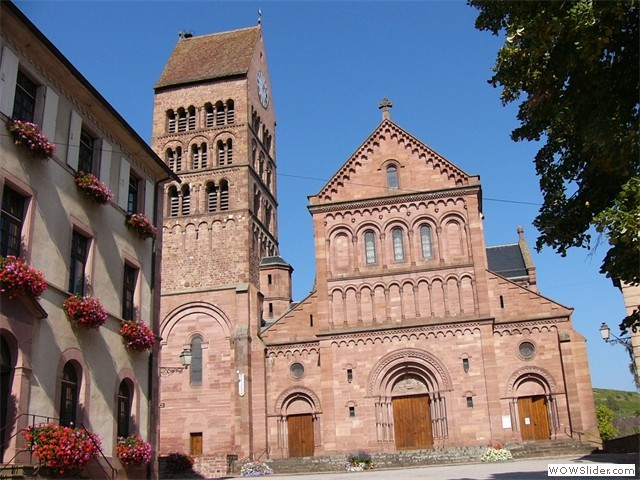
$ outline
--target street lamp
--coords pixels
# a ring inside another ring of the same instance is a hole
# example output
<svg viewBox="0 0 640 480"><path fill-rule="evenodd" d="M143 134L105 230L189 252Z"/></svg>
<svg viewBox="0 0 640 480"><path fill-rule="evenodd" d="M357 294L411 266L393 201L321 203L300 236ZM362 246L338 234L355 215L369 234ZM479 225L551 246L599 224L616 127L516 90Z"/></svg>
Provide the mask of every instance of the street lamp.
<svg viewBox="0 0 640 480"><path fill-rule="evenodd" d="M174 373L180 373L188 368L191 363L192 356L191 349L185 348L180 355L180 359L182 366L176 367L160 367L160 377L166 377L171 375Z"/></svg>
<svg viewBox="0 0 640 480"><path fill-rule="evenodd" d="M631 343L630 338L621 338L611 334L611 331L607 324L603 322L599 330L602 337L605 342L613 345L618 344L623 345L631 354L633 350ZM613 336L613 339L609 338Z"/></svg>

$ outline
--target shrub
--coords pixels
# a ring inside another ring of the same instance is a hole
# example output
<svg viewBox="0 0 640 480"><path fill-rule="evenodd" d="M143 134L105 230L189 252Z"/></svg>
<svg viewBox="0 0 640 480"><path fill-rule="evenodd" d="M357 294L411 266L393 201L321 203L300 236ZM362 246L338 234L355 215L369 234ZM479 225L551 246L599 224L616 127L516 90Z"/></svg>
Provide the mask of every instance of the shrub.
<svg viewBox="0 0 640 480"><path fill-rule="evenodd" d="M376 468L372 461L370 454L363 450L361 450L356 453L351 453L347 455L345 465L345 471L362 471L371 469Z"/></svg>
<svg viewBox="0 0 640 480"><path fill-rule="evenodd" d="M166 458L165 466L168 471L172 473L182 473L192 469L194 462L194 458L190 455L184 453L178 452L171 452Z"/></svg>
<svg viewBox="0 0 640 480"><path fill-rule="evenodd" d="M488 448L487 448L480 458L481 462L500 462L510 460L513 458L511 452L500 444L495 444Z"/></svg>
<svg viewBox="0 0 640 480"><path fill-rule="evenodd" d="M613 424L613 414L610 408L603 404L601 404L596 407L596 414L598 429L602 440L609 440L615 438L616 430Z"/></svg>
<svg viewBox="0 0 640 480"><path fill-rule="evenodd" d="M274 473L272 469L268 465L263 462L259 461L251 461L243 464L241 468L241 475L245 477L252 477L270 475Z"/></svg>

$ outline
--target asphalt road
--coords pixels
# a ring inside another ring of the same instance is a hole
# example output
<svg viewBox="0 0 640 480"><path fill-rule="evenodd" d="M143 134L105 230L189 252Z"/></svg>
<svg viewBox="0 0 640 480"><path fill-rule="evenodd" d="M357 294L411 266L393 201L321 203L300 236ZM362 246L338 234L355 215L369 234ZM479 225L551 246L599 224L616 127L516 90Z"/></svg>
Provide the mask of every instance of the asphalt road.
<svg viewBox="0 0 640 480"><path fill-rule="evenodd" d="M595 464L610 466L617 464L636 464L636 476L574 476L570 478L592 480L606 478L640 478L638 469L639 455L599 454L586 456L569 456L549 458L516 460L502 463L488 463L436 466L430 466L388 470L372 470L363 472L318 473L308 474L271 475L263 478L270 480L290 480L295 477L304 480L414 480L426 479L431 480L528 480L558 478L568 478L559 476L548 476L548 464L570 464L578 466L589 466L593 469Z"/></svg>

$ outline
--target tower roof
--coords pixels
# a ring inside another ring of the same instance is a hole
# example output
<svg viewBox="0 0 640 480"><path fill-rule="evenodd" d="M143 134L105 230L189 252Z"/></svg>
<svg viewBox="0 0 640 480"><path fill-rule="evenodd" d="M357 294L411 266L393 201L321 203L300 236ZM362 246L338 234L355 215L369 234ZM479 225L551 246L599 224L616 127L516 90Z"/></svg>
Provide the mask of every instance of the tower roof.
<svg viewBox="0 0 640 480"><path fill-rule="evenodd" d="M166 87L246 74L249 69L256 43L260 37L261 28L257 26L220 33L200 36L188 36L181 37L170 57L159 79L154 88L158 89Z"/></svg>

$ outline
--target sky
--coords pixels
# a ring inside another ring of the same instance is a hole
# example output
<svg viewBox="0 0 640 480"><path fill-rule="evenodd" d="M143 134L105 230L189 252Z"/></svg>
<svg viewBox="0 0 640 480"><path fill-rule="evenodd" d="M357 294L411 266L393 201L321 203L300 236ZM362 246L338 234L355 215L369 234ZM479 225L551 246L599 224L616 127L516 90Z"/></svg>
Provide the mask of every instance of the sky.
<svg viewBox="0 0 640 480"><path fill-rule="evenodd" d="M15 1L19 9L32 21L143 138L150 144L153 107L153 88L177 42L180 31L201 35L257 25L260 9L270 78L271 105L277 115L276 150L280 255L293 266L293 300L302 300L311 290L315 273L313 232L307 197L316 193L382 121L378 103L385 97L392 101L391 120L469 174L480 175L483 193L484 228L487 246L517 243L517 226L522 226L533 254L540 293L574 310L572 318L575 329L586 338L593 387L635 391L625 347L606 344L599 335L600 324L606 321L615 335L625 314L622 296L610 281L598 273L607 243L593 250L574 249L564 258L547 248L537 253L534 248L538 233L532 224L542 200L532 159L540 145L510 140L510 132L518 126L516 105L502 106L499 91L488 84L502 38L474 29L477 11L462 1L227 1L165 1Z"/></svg>

